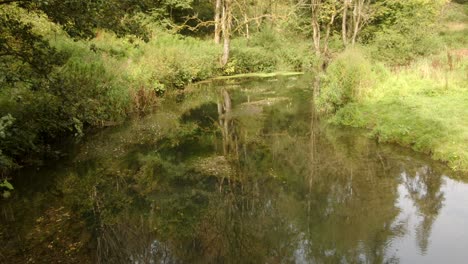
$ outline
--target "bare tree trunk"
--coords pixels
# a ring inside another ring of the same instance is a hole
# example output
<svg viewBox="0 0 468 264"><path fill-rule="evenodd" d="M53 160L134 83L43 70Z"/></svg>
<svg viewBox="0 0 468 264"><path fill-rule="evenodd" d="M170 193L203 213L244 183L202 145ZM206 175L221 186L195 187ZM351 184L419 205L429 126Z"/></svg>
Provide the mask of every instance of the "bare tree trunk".
<svg viewBox="0 0 468 264"><path fill-rule="evenodd" d="M353 11L353 32L351 40L352 46L356 45L355 44L356 39L360 21L361 13L361 0L356 0L354 4Z"/></svg>
<svg viewBox="0 0 468 264"><path fill-rule="evenodd" d="M223 56L221 59L221 66L225 66L229 60L229 54L231 50L231 32L232 22L231 1L233 0L224 0L223 11L223 15L221 23L223 32Z"/></svg>
<svg viewBox="0 0 468 264"><path fill-rule="evenodd" d="M345 47L348 45L347 28L347 20L349 4L349 0L344 0L344 3L342 17L342 37L343 43Z"/></svg>
<svg viewBox="0 0 468 264"><path fill-rule="evenodd" d="M229 59L230 51L230 47L232 20L231 4L231 0L224 0L223 11L222 21L223 41L223 54L221 62L221 65L224 66L226 65Z"/></svg>
<svg viewBox="0 0 468 264"><path fill-rule="evenodd" d="M353 16L353 24L352 45L354 46L356 42L357 38L358 35L362 28L364 24L370 20L370 1L368 0L356 0L354 5Z"/></svg>
<svg viewBox="0 0 468 264"><path fill-rule="evenodd" d="M221 8L222 0L216 0L215 9L215 19L214 17L215 23L215 32L214 40L216 44L219 44L221 39L221 24L220 26L221 18Z"/></svg>
<svg viewBox="0 0 468 264"><path fill-rule="evenodd" d="M321 55L320 43L321 37L319 21L319 17L321 5L321 0L311 0L312 21L311 22L313 30L313 39L315 52L317 56Z"/></svg>
<svg viewBox="0 0 468 264"><path fill-rule="evenodd" d="M249 19L248 16L248 5L246 0L244 0L243 3L243 14L245 26L245 35L248 40L250 37Z"/></svg>
<svg viewBox="0 0 468 264"><path fill-rule="evenodd" d="M246 32L246 38L248 39L250 38L249 25L247 14L244 14L244 20Z"/></svg>
<svg viewBox="0 0 468 264"><path fill-rule="evenodd" d="M320 44L320 37L321 39L320 32L320 27L318 23L317 22L313 22L312 24L313 28L313 39L315 51L317 56L319 56L321 55Z"/></svg>
<svg viewBox="0 0 468 264"><path fill-rule="evenodd" d="M323 44L324 42L323 54L326 56L328 53L328 43L331 31L331 28L334 23L335 19L337 14L336 5L333 5L333 12L331 15L330 20L326 27L326 31Z"/></svg>

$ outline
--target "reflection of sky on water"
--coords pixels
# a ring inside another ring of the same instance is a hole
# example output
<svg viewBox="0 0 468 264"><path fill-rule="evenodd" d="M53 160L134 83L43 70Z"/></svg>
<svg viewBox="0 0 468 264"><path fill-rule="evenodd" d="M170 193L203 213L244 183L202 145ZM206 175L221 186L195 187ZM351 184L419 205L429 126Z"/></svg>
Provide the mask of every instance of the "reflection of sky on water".
<svg viewBox="0 0 468 264"><path fill-rule="evenodd" d="M436 217L429 234L428 247L426 251L422 251L417 240L417 236L416 231L423 220L423 217L414 204L406 187L402 182L398 188L399 198L396 204L402 211L395 222L406 222L406 236L395 238L388 251L389 255L398 255L401 263L467 263L468 239L468 185L451 179L444 175L440 192L444 195L443 205L438 216ZM403 182L406 177L404 172L401 176ZM449 256L450 261L446 262Z"/></svg>

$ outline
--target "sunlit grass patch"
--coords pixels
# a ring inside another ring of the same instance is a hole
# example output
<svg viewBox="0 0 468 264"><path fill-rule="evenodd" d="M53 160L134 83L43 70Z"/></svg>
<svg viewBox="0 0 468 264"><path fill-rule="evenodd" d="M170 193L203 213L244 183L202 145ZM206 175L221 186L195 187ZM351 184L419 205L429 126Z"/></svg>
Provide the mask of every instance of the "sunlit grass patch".
<svg viewBox="0 0 468 264"><path fill-rule="evenodd" d="M468 84L466 72L466 59L457 64L457 68L451 71L446 66L436 67L430 65L432 59L425 59L416 63L412 66L393 75L381 83L375 86L367 98L359 102L349 104L339 110L332 119L334 123L359 127L365 127L371 130L371 135L377 138L382 142L392 142L411 147L417 151L428 153L435 159L445 161L455 170L468 171Z"/></svg>

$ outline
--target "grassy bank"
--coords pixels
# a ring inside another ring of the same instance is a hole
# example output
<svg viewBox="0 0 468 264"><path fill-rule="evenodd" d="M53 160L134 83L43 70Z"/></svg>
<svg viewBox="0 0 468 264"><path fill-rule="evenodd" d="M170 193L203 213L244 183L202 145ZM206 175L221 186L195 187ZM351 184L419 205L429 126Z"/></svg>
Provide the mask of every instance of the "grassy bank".
<svg viewBox="0 0 468 264"><path fill-rule="evenodd" d="M377 138L382 142L391 142L411 147L417 151L428 153L435 159L448 162L449 166L455 170L468 171L468 92L466 74L467 64L465 59L464 63L459 65L454 72L445 72L432 68L430 61L425 60L410 68L393 73L382 82L378 83L362 99L350 103L339 109L331 120L333 123L350 126L368 128L372 136Z"/></svg>
<svg viewBox="0 0 468 264"><path fill-rule="evenodd" d="M330 119L332 123L343 125L370 129L370 135L382 142L390 142L413 148L414 150L430 154L434 159L445 161L452 169L468 172L468 41L466 5L451 4L447 8L441 21L443 22L438 35L434 38L440 51L416 59L406 65L393 65L387 61L386 65L372 60L371 48L365 47L360 50L349 50L338 56L331 65L324 80L324 88L318 104L323 112L333 113ZM350 64L350 60L358 62Z"/></svg>

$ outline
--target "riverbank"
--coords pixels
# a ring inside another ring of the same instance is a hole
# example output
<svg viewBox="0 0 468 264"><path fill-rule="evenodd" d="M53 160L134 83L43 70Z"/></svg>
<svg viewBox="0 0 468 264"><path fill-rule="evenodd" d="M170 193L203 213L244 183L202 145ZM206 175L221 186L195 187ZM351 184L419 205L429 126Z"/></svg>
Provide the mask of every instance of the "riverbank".
<svg viewBox="0 0 468 264"><path fill-rule="evenodd" d="M301 41L267 30L252 35L249 40L233 39L231 50L231 60L223 67L219 64L223 49L211 39L196 38L172 33L156 23L145 23L145 29L149 34L147 39L131 35L120 36L110 31L96 29L95 37L90 39L73 39L61 26L52 22L44 13L38 12L33 16L26 10L14 5L8 5L0 9L0 17L8 22L12 18L16 19L1 37L8 41L24 38L41 39L41 45L31 44L25 40L14 42L11 53L19 52L17 57L2 57L11 70L7 72L8 78L1 80L4 85L0 91L0 178L8 178L10 172L24 165L41 165L43 161L59 157L63 154L55 147L62 138L70 136L81 137L88 128L112 126L122 123L130 114L149 113L158 105L159 98L166 92L184 88L189 84L214 77L259 72L267 73L279 71L285 72L302 71L312 68L313 55L303 56L310 53L305 39ZM30 28L27 36L18 36L23 24ZM35 58L31 63L29 56ZM22 62L21 56L26 56Z"/></svg>
<svg viewBox="0 0 468 264"><path fill-rule="evenodd" d="M431 67L424 63L406 70L395 73L385 81L379 84L361 101L348 104L339 110L331 119L333 123L343 125L366 128L370 130L370 135L382 142L396 143L404 146L408 146L417 151L430 154L432 158L446 162L454 170L468 172L468 92L466 78L466 57L463 63L453 72L438 74ZM428 69L427 75L422 77L424 69Z"/></svg>
<svg viewBox="0 0 468 264"><path fill-rule="evenodd" d="M376 62L369 62L369 68L356 85L359 92L352 95L353 99L349 103L338 109L330 120L335 124L357 127L366 128L370 131L370 136L374 137L381 142L388 142L410 147L417 151L430 154L432 158L446 162L453 169L457 171L468 172L468 79L467 71L468 65L468 17L463 11L467 7L453 4L445 15L438 37L444 44L438 54L432 55L417 59L405 66L384 66Z"/></svg>

